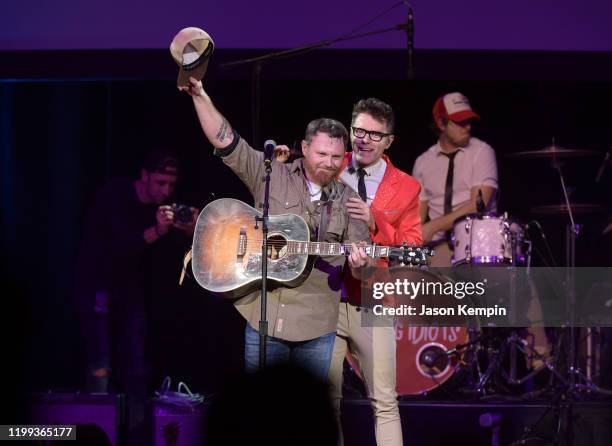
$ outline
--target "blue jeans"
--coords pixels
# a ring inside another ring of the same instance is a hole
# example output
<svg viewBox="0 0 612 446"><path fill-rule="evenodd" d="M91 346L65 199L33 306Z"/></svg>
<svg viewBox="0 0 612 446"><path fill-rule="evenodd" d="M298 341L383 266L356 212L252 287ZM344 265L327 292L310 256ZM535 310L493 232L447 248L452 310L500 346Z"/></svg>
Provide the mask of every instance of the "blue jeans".
<svg viewBox="0 0 612 446"><path fill-rule="evenodd" d="M335 337L335 331L311 340L303 341L288 341L268 336L266 340L266 366L284 363L291 363L306 370L319 380L326 382L331 361ZM259 367L259 333L247 323L245 331L245 359L246 369L249 373L257 371Z"/></svg>

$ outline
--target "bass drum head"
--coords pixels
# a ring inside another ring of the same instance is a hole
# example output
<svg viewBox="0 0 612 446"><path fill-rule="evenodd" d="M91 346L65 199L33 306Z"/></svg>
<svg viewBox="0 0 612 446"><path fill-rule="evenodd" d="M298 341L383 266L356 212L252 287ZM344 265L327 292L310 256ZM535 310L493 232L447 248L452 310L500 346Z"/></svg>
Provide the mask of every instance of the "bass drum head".
<svg viewBox="0 0 612 446"><path fill-rule="evenodd" d="M470 326L474 326L474 321L467 318L455 326L430 326L421 322L419 327L410 322L416 319L396 315L395 323L397 370L397 392L399 396L418 395L425 394L438 387L451 378L454 374L461 361L461 357L457 355L447 355L446 352L460 344L469 343L470 331ZM449 278L424 269L394 267L390 269L393 277L408 277L413 281L438 282L447 283L453 280ZM435 300L438 306L452 306L458 304L454 296L427 296L418 296L413 300L420 309L419 300L428 299L428 307ZM421 320L425 321L432 320L425 315Z"/></svg>
<svg viewBox="0 0 612 446"><path fill-rule="evenodd" d="M396 351L397 359L397 395L422 395L438 387L452 377L460 361L459 357L446 355L446 351L453 349L455 345L468 342L469 336L467 327L404 327L398 322L396 330L397 347Z"/></svg>

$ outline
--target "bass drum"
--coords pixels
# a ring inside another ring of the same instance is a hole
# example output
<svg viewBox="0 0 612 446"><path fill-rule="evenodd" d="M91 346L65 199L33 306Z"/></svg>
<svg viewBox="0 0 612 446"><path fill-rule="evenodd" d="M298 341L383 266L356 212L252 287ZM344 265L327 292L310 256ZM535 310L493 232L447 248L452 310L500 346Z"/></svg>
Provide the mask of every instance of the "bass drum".
<svg viewBox="0 0 612 446"><path fill-rule="evenodd" d="M447 355L448 351L460 344L468 343L472 333L476 333L477 323L471 318L464 316L448 318L438 316L434 318L430 316L410 317L397 316L395 320L397 371L397 391L399 396L423 395L442 385L454 375L462 360L460 354ZM389 270L393 278L406 277L415 282L448 284L454 282L449 277L422 269L394 267ZM420 309L423 303L429 308L438 308L457 307L458 301L453 295L434 294L418 295L412 301ZM465 297L462 303L468 303L469 298Z"/></svg>
<svg viewBox="0 0 612 446"><path fill-rule="evenodd" d="M414 327L404 326L400 320L395 325L396 341L396 388L398 396L404 396L425 395L441 386L454 376L461 362L461 357L453 355L449 356L445 353L459 344L467 343L470 338L470 331L465 327ZM357 359L348 351L346 357L350 369L359 379L364 380Z"/></svg>
<svg viewBox="0 0 612 446"><path fill-rule="evenodd" d="M472 333L477 334L477 321L472 318L461 316L444 317L427 315L419 316L395 316L397 379L396 389L399 396L422 395L440 386L454 375L462 360L460 355L448 355L445 353L460 344L468 343ZM430 283L446 285L453 282L450 278L440 274L435 274L428 270L415 267L392 267L385 277L390 283L399 280L425 284ZM394 306L399 308L408 302L417 307L417 313L423 304L429 308L445 308L457 306L457 299L452 295L430 293L426 295L420 294L413 298L394 295ZM353 373L363 379L358 363L351 353L347 352L346 358ZM467 296L462 299L466 305L470 300Z"/></svg>

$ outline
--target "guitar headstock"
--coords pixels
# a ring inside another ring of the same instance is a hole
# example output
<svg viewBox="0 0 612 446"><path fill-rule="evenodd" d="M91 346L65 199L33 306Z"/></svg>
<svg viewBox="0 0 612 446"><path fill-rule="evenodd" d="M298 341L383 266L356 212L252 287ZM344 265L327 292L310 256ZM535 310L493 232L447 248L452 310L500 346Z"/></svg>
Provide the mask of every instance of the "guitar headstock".
<svg viewBox="0 0 612 446"><path fill-rule="evenodd" d="M396 261L405 266L418 266L427 265L428 259L434 255L434 250L425 246L417 246L412 242L409 246L404 242L402 246L390 248L389 261Z"/></svg>

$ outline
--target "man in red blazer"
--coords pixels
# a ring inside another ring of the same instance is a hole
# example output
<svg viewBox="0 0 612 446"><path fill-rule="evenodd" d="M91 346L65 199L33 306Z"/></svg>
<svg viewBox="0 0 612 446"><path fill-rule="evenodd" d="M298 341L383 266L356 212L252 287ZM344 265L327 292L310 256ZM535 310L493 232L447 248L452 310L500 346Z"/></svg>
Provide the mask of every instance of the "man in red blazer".
<svg viewBox="0 0 612 446"><path fill-rule="evenodd" d="M367 222L373 242L381 245L420 244L422 240L419 207L420 186L418 181L394 166L384 152L392 145L395 121L394 112L389 105L376 98L361 99L352 109L351 138L352 152L345 154L345 161L339 177L344 183L356 190L362 199L349 199L348 210L352 217ZM361 313L372 310L360 307L359 285L353 286L349 283L346 287L347 299L341 302L337 332L329 375L332 401L339 421L342 390L343 363L348 348L359 363L375 416L376 441L378 446L403 445L402 432L396 390L396 337L392 319L374 327L362 326Z"/></svg>

